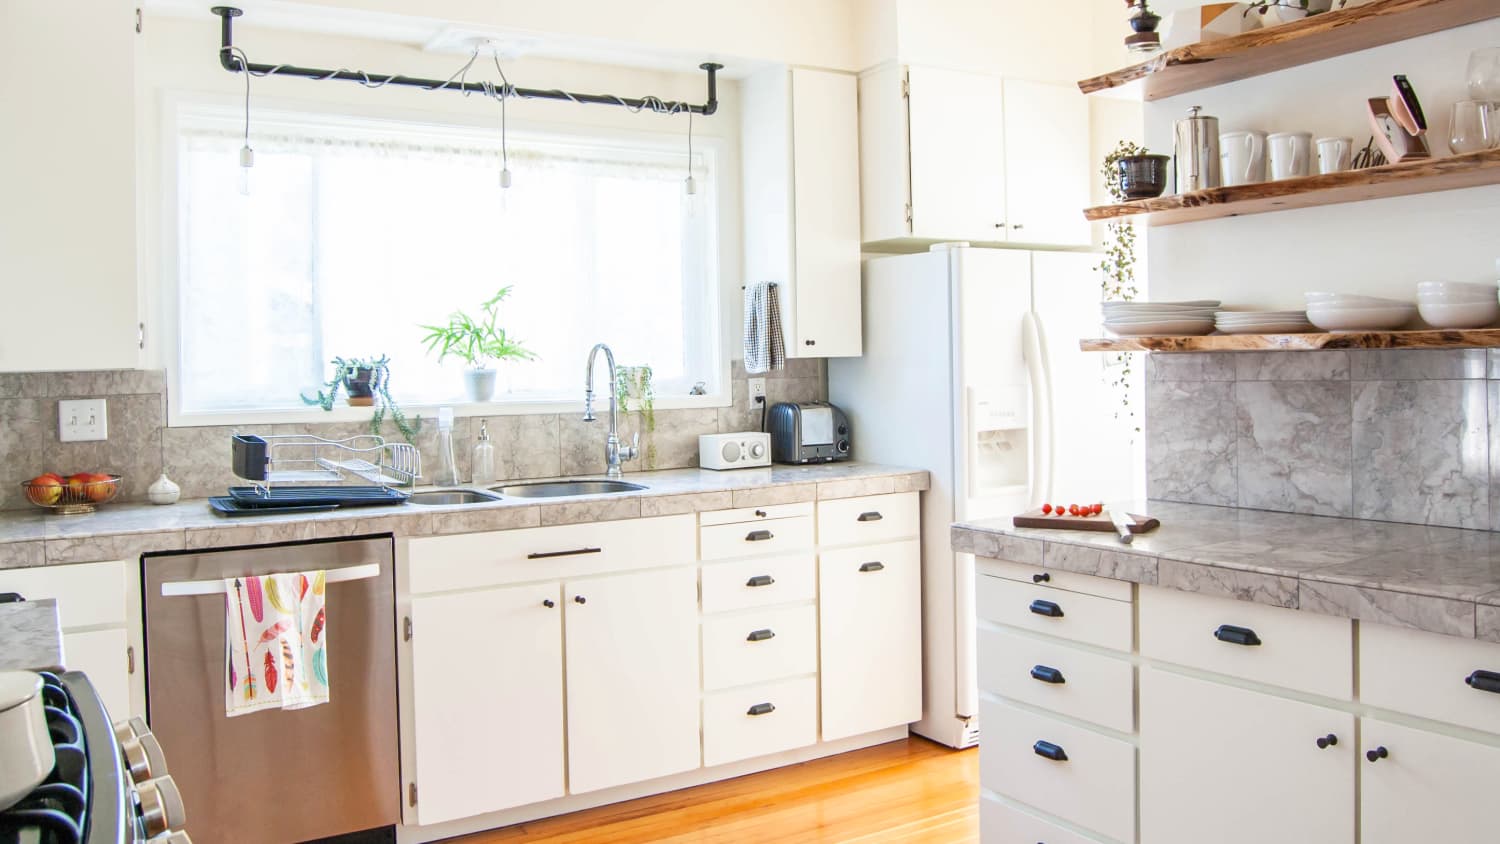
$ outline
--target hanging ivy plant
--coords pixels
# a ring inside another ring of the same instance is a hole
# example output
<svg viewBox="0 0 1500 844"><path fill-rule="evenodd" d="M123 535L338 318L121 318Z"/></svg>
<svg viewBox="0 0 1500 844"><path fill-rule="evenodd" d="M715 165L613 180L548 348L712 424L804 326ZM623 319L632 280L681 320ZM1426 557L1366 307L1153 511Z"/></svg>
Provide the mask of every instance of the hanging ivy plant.
<svg viewBox="0 0 1500 844"><path fill-rule="evenodd" d="M616 372L616 396L621 412L632 412L628 401L633 394L639 401L639 407L634 411L640 413L645 443L643 454L646 469L651 470L656 468L657 453L654 437L655 430L653 373L651 366L618 366Z"/></svg>
<svg viewBox="0 0 1500 844"><path fill-rule="evenodd" d="M1135 274L1137 234L1133 221L1129 218L1116 218L1108 221L1104 255L1095 269L1101 273L1101 298L1106 301L1133 301L1139 293ZM1114 150L1104 160L1101 170L1107 192L1117 204L1128 200L1120 183L1118 162L1125 157L1148 154L1146 148L1129 141L1120 141ZM1118 367L1110 386L1119 391L1122 409L1116 412L1116 419L1122 412L1133 420L1136 414L1131 404L1130 387L1134 361L1133 353L1120 352L1115 354L1112 362ZM1136 434L1141 431L1138 423L1132 426Z"/></svg>
<svg viewBox="0 0 1500 844"><path fill-rule="evenodd" d="M370 423L371 434L380 435L387 413L406 442L412 443L421 426L421 417L411 421L389 393L390 370L388 356L370 359L337 357L332 360L333 376L323 386L327 389L318 391L316 397L300 396L305 404L320 407L325 411L331 411L342 388L349 397L349 404L372 405L374 409ZM361 395L370 400L357 403Z"/></svg>

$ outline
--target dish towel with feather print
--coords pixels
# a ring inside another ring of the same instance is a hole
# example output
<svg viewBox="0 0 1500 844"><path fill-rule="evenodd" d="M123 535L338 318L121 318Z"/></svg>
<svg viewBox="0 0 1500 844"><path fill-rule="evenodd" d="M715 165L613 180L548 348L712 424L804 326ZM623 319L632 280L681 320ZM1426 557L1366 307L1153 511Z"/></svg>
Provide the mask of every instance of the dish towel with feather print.
<svg viewBox="0 0 1500 844"><path fill-rule="evenodd" d="M228 578L225 580L226 664L225 687L226 715L232 717L268 709L301 709L329 701L328 667L327 663L328 625L325 603L325 571Z"/></svg>

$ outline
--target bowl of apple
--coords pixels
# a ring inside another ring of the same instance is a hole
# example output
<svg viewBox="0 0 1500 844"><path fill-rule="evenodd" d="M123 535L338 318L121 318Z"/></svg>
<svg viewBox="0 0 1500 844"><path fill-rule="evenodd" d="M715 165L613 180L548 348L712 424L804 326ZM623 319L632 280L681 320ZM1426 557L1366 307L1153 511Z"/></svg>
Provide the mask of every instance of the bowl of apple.
<svg viewBox="0 0 1500 844"><path fill-rule="evenodd" d="M70 515L94 512L97 505L106 503L114 499L118 493L121 476L116 474L80 472L65 476L56 473L46 472L21 484L27 498L32 504L52 510L58 514Z"/></svg>

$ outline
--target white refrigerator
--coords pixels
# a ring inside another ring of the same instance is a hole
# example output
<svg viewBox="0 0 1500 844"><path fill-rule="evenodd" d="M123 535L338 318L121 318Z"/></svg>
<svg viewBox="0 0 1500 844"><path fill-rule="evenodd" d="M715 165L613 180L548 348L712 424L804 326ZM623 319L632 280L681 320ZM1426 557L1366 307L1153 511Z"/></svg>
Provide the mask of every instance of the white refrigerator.
<svg viewBox="0 0 1500 844"><path fill-rule="evenodd" d="M1078 339L1099 334L1098 254L973 248L962 244L942 244L925 253L869 258L863 269L864 357L829 360L830 399L850 416L855 459L928 469L932 487L923 497L924 715L913 731L954 748L976 744L979 735L974 557L951 550L949 524L959 521L1010 516L1047 500L1065 503L1129 500L1138 496L1139 439L1123 393L1113 385L1124 369L1113 356L1079 351Z"/></svg>

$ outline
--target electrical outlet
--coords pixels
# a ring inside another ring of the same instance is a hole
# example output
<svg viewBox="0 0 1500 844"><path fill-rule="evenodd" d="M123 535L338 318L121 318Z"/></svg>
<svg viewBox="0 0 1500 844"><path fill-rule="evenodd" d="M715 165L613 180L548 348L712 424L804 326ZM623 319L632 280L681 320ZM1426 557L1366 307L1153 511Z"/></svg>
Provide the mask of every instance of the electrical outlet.
<svg viewBox="0 0 1500 844"><path fill-rule="evenodd" d="M92 400L65 400L58 403L59 413L58 436L60 442L95 441L107 440L107 408L105 399Z"/></svg>
<svg viewBox="0 0 1500 844"><path fill-rule="evenodd" d="M752 403L757 399L764 399L766 395L766 378L748 378L749 395Z"/></svg>

